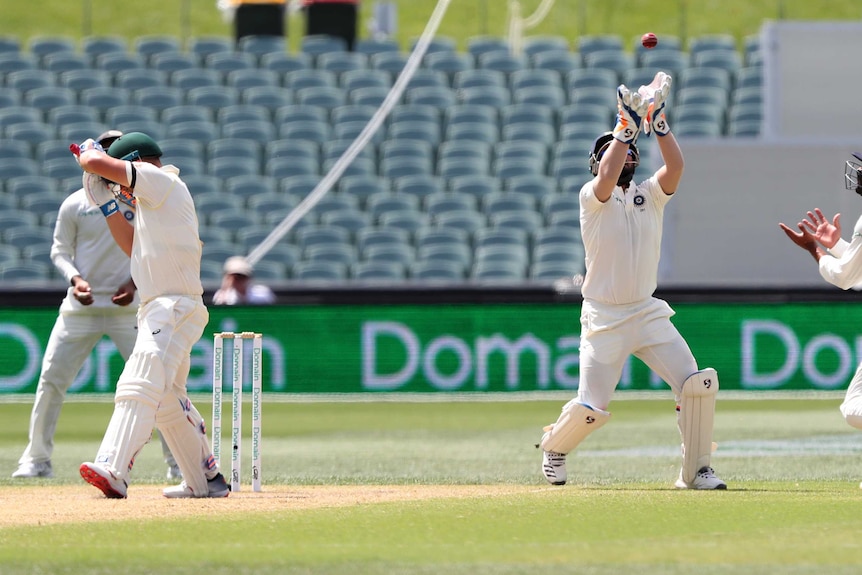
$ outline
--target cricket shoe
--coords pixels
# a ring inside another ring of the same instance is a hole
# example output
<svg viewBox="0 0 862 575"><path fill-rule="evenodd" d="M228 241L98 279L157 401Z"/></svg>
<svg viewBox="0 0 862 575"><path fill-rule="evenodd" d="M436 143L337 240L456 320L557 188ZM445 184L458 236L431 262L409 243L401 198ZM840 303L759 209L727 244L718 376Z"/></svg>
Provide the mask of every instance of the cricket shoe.
<svg viewBox="0 0 862 575"><path fill-rule="evenodd" d="M167 498L195 498L199 497L206 498L221 498L228 497L230 491L230 487L227 483L223 475L220 473L211 479L207 479L207 484L208 490L206 495L199 496L195 494L193 490L187 486L185 481L176 486L163 489L163 495Z"/></svg>
<svg viewBox="0 0 862 575"><path fill-rule="evenodd" d="M86 462L81 464L79 470L80 474L85 481L101 490L107 498L116 499L127 498L127 481L116 478L112 472L100 465L95 463Z"/></svg>
<svg viewBox="0 0 862 575"><path fill-rule="evenodd" d="M564 485L567 479L566 460L566 454L563 454L551 451L543 451L542 471L547 481L553 485Z"/></svg>
<svg viewBox="0 0 862 575"><path fill-rule="evenodd" d="M674 486L679 489L714 490L727 490L727 484L716 476L712 467L705 466L700 469L691 483L685 482L682 477L682 471Z"/></svg>
<svg viewBox="0 0 862 575"><path fill-rule="evenodd" d="M41 462L30 462L20 464L18 468L11 476L13 478L52 478L53 476L52 465L50 461L45 461Z"/></svg>

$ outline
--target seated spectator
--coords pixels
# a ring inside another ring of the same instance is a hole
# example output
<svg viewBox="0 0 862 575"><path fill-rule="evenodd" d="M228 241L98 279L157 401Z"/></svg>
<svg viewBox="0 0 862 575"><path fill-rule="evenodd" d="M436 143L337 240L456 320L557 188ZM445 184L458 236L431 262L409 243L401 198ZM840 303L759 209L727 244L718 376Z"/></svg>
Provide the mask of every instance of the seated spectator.
<svg viewBox="0 0 862 575"><path fill-rule="evenodd" d="M234 256L227 259L223 267L224 274L221 286L213 296L213 305L268 305L275 303L275 294L267 285L252 283L253 273L253 266L243 256Z"/></svg>

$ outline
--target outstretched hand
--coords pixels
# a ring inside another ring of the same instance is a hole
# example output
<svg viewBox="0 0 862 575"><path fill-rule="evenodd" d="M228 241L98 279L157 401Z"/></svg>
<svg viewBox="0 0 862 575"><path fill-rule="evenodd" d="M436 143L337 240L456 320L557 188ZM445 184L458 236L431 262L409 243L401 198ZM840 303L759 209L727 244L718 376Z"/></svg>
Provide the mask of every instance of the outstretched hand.
<svg viewBox="0 0 862 575"><path fill-rule="evenodd" d="M779 223L780 228L784 231L788 238L801 248L807 251L818 261L822 253L817 246L817 240L813 234L808 230L801 221L798 226L799 232L795 231L783 223Z"/></svg>
<svg viewBox="0 0 862 575"><path fill-rule="evenodd" d="M836 213L831 224L827 219L819 208L815 208L814 212L807 212L808 218L799 223L806 228L805 229L811 233L818 242L828 249L831 249L841 238L840 213Z"/></svg>

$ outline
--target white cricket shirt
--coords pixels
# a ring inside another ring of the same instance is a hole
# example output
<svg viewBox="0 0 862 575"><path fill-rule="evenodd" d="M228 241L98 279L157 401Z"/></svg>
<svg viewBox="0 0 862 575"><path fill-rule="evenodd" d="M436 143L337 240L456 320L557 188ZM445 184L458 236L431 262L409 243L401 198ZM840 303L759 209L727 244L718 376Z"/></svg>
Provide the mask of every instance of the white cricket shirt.
<svg viewBox="0 0 862 575"><path fill-rule="evenodd" d="M661 248L664 208L672 196L665 193L654 176L625 191L620 187L615 187L609 200L602 204L593 193L593 181L586 183L580 190L580 222L585 252L586 274L582 289L583 298L603 304L624 305L643 301L651 297L657 286L657 277Z"/></svg>
<svg viewBox="0 0 862 575"><path fill-rule="evenodd" d="M90 306L84 306L71 295L73 288L69 287L60 309L61 313L82 312L110 309L120 313L134 313L137 306L137 294L132 305L124 307L113 304L110 299L120 286L130 279L130 259L115 242L100 209L89 202L83 188L68 196L61 204L54 230L53 241L50 254L53 263L68 282L77 274L89 283L94 300ZM124 204L120 204L120 213L129 223L135 220L135 211Z"/></svg>
<svg viewBox="0 0 862 575"><path fill-rule="evenodd" d="M158 167L148 163L139 162L134 164L137 176L134 192L137 203L135 231L131 261L131 274L137 286L141 301L145 303L156 297L167 295L201 296L203 292L200 276L200 267L202 247L198 231L198 221L193 200L187 187L179 177L179 169L172 165ZM132 162L127 163L127 175L130 181Z"/></svg>
<svg viewBox="0 0 862 575"><path fill-rule="evenodd" d="M860 288L862 283L862 258L860 254L862 250L862 217L860 217L855 224L852 237L849 243L842 239L837 242L835 246L829 250L829 254L822 257L819 261L819 270L822 277L830 283L843 289Z"/></svg>

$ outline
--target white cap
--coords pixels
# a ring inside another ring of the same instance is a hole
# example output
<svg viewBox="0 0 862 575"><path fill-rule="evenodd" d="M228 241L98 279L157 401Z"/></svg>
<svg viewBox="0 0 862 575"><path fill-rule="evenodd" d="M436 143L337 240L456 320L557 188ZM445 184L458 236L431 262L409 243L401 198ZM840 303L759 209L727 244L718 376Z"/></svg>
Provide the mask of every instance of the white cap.
<svg viewBox="0 0 862 575"><path fill-rule="evenodd" d="M225 274L236 274L251 277L253 274L253 267L244 256L232 256L226 260L223 268Z"/></svg>

